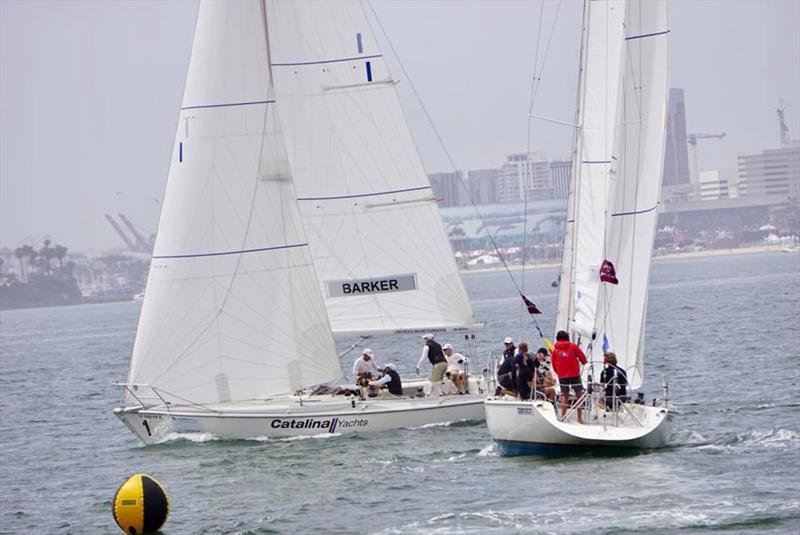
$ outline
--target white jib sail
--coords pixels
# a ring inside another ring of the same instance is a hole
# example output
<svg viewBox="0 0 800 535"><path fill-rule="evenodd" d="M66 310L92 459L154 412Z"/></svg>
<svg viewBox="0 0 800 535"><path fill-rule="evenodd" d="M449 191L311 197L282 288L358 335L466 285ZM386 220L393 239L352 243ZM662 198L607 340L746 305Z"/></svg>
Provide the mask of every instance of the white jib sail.
<svg viewBox="0 0 800 535"><path fill-rule="evenodd" d="M152 385L170 402L210 403L251 399L336 379L342 375L302 225L271 93L263 3L247 1L201 2L157 238L130 368L129 382ZM137 396L155 400L151 390L141 387Z"/></svg>
<svg viewBox="0 0 800 535"><path fill-rule="evenodd" d="M603 259L603 252L609 183L617 120L624 28L625 0L604 0L585 3L577 118L578 130L574 139L572 175L558 309L557 330L568 330L588 341L594 329L599 286L599 269Z"/></svg>
<svg viewBox="0 0 800 535"><path fill-rule="evenodd" d="M313 259L333 331L337 334L360 334L464 328L474 324L474 315L452 254L428 180L417 153L392 80L360 3L356 1L323 1L267 2L267 16L276 99L302 216L312 250Z"/></svg>
<svg viewBox="0 0 800 535"><path fill-rule="evenodd" d="M628 1L626 16L625 69L622 92L623 97L616 154L618 159L611 188L605 246L606 256L615 266L618 286L603 284L598 308L597 325L598 337L606 336L610 351L616 352L620 366L626 369L633 389L642 384L644 369L644 332L647 302L647 293L652 251L657 222L662 173L669 78L669 41L667 0ZM600 353L602 344L597 342L595 351Z"/></svg>

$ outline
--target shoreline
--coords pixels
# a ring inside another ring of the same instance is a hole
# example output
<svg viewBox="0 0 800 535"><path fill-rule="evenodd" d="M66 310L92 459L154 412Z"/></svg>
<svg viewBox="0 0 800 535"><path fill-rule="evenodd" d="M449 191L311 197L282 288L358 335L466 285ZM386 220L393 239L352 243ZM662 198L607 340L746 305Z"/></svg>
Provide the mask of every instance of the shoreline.
<svg viewBox="0 0 800 535"><path fill-rule="evenodd" d="M752 246L736 248L716 249L697 251L674 252L651 257L653 261L671 260L678 259L729 256L747 254L754 254L770 252L781 252L782 247L774 245L760 245L758 246ZM460 269L461 275L480 274L506 271L504 267L501 265L483 268L467 269ZM525 270L535 270L555 268L559 268L561 263L548 263L526 264ZM509 271L522 271L522 265L520 264L509 265Z"/></svg>

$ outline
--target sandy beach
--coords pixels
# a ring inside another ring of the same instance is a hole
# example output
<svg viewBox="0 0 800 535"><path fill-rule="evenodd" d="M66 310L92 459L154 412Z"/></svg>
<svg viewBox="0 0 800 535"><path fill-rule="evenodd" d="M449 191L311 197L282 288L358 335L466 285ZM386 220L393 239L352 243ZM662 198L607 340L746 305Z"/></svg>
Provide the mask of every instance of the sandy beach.
<svg viewBox="0 0 800 535"><path fill-rule="evenodd" d="M674 259L697 258L761 253L772 252L780 252L783 248L778 245L765 245L761 246L756 246L736 248L715 249L696 251L677 252L654 256L652 260L657 261ZM491 267L464 269L460 270L462 275L497 272L506 270L502 265L494 265ZM558 268L560 263L539 263L533 264L529 263L524 266L526 270ZM513 271L518 271L522 269L522 264L511 264L508 268Z"/></svg>

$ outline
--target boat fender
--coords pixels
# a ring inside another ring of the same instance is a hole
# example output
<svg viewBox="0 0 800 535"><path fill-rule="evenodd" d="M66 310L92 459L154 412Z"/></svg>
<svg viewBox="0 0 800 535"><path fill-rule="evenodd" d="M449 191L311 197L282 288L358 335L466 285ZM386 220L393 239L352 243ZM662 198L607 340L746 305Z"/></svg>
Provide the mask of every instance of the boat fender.
<svg viewBox="0 0 800 535"><path fill-rule="evenodd" d="M115 522L126 533L130 535L141 535L158 531L164 525L169 513L169 503L167 495L160 483L150 476L145 474L134 474L120 486L114 497L113 513Z"/></svg>

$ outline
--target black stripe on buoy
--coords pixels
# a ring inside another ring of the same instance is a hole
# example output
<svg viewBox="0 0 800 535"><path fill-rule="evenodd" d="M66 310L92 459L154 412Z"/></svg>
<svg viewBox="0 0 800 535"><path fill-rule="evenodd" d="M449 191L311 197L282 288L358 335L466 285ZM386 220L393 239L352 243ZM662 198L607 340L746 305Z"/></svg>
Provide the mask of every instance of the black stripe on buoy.
<svg viewBox="0 0 800 535"><path fill-rule="evenodd" d="M166 494L162 487L155 480L143 474L141 477L144 499L143 510L143 533L149 533L158 530L165 522L169 511L169 507Z"/></svg>

